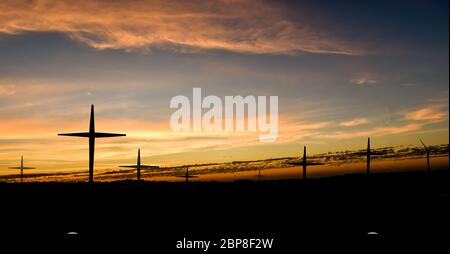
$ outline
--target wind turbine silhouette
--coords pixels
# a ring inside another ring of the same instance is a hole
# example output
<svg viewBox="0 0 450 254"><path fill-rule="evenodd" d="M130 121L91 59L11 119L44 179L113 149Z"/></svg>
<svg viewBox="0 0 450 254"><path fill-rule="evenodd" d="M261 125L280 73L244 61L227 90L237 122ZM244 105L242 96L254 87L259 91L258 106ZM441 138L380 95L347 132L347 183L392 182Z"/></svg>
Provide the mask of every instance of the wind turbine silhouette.
<svg viewBox="0 0 450 254"><path fill-rule="evenodd" d="M354 155L359 155L366 156L366 174L369 175L370 175L371 163L371 156L374 155L382 155L386 154L386 152L380 151L372 151L370 143L370 137L368 137L368 140L366 152L356 152L351 154Z"/></svg>
<svg viewBox="0 0 450 254"><path fill-rule="evenodd" d="M424 147L425 151L426 151L427 161L427 172L430 172L431 171L430 164L430 150L431 150L428 146L427 147L424 143L420 138L420 141Z"/></svg>
<svg viewBox="0 0 450 254"><path fill-rule="evenodd" d="M301 162L291 162L287 164L294 165L299 165L303 167L303 179L306 179L307 177L307 166L310 165L324 165L324 163L314 162L313 161L309 162L307 160L306 146L304 146L303 157Z"/></svg>
<svg viewBox="0 0 450 254"><path fill-rule="evenodd" d="M20 175L21 173L20 181L22 184L23 180L23 170L26 169L36 169L33 167L24 167L23 156L21 156L21 163L19 167L9 167L9 169L20 169Z"/></svg>
<svg viewBox="0 0 450 254"><path fill-rule="evenodd" d="M258 178L258 182L260 182L262 177L264 176L261 174L261 169L259 166L258 171L258 175L256 175L254 176Z"/></svg>
<svg viewBox="0 0 450 254"><path fill-rule="evenodd" d="M366 167L366 172L368 176L370 173L370 165L371 153L370 142L370 138L369 136L368 141L366 154L367 158L366 160L367 164Z"/></svg>
<svg viewBox="0 0 450 254"><path fill-rule="evenodd" d="M371 156L371 155L376 153L371 151L370 142L370 137L368 137L368 139L367 148L365 152L356 152L351 154L353 155L357 155L366 156L366 174L369 175L370 175Z"/></svg>
<svg viewBox="0 0 450 254"><path fill-rule="evenodd" d="M93 182L94 162L95 138L106 138L111 137L126 136L126 134L120 134L108 133L96 132L95 129L94 109L94 105L91 105L90 124L89 132L73 133L57 134L60 136L69 136L80 137L89 138L89 182Z"/></svg>
<svg viewBox="0 0 450 254"><path fill-rule="evenodd" d="M137 164L135 165L130 165L118 166L120 167L129 168L133 168L137 169L137 181L140 181L141 169L156 169L160 167L158 166L153 166L145 165L141 165L140 149L138 149Z"/></svg>
<svg viewBox="0 0 450 254"><path fill-rule="evenodd" d="M197 176L191 175L189 175L189 166L184 166L186 170L185 173L185 175L178 176L176 177L185 178L185 181L188 182L189 182L189 178L197 178Z"/></svg>

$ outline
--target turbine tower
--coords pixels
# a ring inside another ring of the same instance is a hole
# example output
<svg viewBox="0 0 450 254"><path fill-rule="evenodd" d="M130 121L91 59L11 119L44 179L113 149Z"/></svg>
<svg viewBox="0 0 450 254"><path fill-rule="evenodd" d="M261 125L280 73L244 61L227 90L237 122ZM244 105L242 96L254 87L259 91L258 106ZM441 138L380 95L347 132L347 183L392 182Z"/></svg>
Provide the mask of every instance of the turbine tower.
<svg viewBox="0 0 450 254"><path fill-rule="evenodd" d="M306 146L304 146L303 161L302 159L303 167L303 178L306 179L307 170L306 159Z"/></svg>
<svg viewBox="0 0 450 254"><path fill-rule="evenodd" d="M22 184L23 180L23 170L26 169L36 169L32 167L24 167L23 158L23 156L21 156L21 163L19 167L9 167L9 169L20 169L20 175L21 173L20 181Z"/></svg>
<svg viewBox="0 0 450 254"><path fill-rule="evenodd" d="M189 167L186 167L186 172L185 179L187 183L189 180Z"/></svg>
<svg viewBox="0 0 450 254"><path fill-rule="evenodd" d="M424 143L421 139L420 141L424 147L425 151L426 151L427 161L427 172L430 172L431 171L430 164L430 148L424 144Z"/></svg>
<svg viewBox="0 0 450 254"><path fill-rule="evenodd" d="M189 175L189 166L181 166L177 167L174 168L185 168L185 173L186 174L182 175L175 176L181 178L185 178L185 182L189 182L189 178L197 178L197 176L193 175Z"/></svg>
<svg viewBox="0 0 450 254"><path fill-rule="evenodd" d="M301 162L295 162L289 163L287 164L294 165L301 165L303 169L303 179L306 179L307 175L307 166L310 165L324 165L324 163L316 162L312 162L314 161L308 162L307 159L306 146L304 146L303 157Z"/></svg>
<svg viewBox="0 0 450 254"><path fill-rule="evenodd" d="M256 175L254 176L258 178L258 182L261 182L261 178L265 175L261 174L261 167L258 167L258 175Z"/></svg>
<svg viewBox="0 0 450 254"><path fill-rule="evenodd" d="M366 154L367 158L366 161L367 159L367 165L366 168L367 166L366 170L368 176L370 173L370 163L371 155L370 140L370 136L368 139L367 150Z"/></svg>
<svg viewBox="0 0 450 254"><path fill-rule="evenodd" d="M369 175L370 175L371 163L371 156L374 155L380 155L378 156L386 155L388 152L385 150L378 151L374 150L372 151L370 143L370 137L368 137L367 146L367 147L366 151L362 150L358 152L355 152L350 155L355 156L366 156L366 174Z"/></svg>
<svg viewBox="0 0 450 254"><path fill-rule="evenodd" d="M126 134L120 134L108 133L96 132L95 130L94 109L94 105L91 105L90 124L89 132L73 133L57 134L60 136L69 136L80 137L89 138L89 182L93 182L94 162L95 138L106 138L111 137L126 136Z"/></svg>
<svg viewBox="0 0 450 254"><path fill-rule="evenodd" d="M138 149L137 163L136 165L132 165L118 166L120 167L129 168L133 168L137 169L137 181L140 181L141 169L157 169L160 167L158 166L153 166L145 165L141 165L140 149Z"/></svg>

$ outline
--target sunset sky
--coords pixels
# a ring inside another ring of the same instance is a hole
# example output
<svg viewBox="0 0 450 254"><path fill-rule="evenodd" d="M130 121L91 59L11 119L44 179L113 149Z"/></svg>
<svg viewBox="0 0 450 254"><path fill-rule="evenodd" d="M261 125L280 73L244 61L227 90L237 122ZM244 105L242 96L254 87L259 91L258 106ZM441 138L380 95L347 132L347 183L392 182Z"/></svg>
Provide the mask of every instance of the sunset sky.
<svg viewBox="0 0 450 254"><path fill-rule="evenodd" d="M429 144L448 144L449 135L449 12L448 1L271 1L234 0L212 1L99 1L1 0L0 5L0 174L7 174L9 166L17 166L23 154L27 165L44 170L74 170L87 168L88 152L88 139L56 136L59 132L88 132L90 104L96 104L96 131L126 133L127 137L98 140L96 148L96 167L110 167L133 162L140 146L144 164L173 165L271 158L301 155L303 145L308 145L310 153L363 149L370 135L373 147L408 145L418 146L419 137ZM171 132L169 119L174 110L169 108L170 99L178 94L192 98L192 87L200 87L204 96L267 95L279 96L279 136L275 143L259 143L259 132Z"/></svg>

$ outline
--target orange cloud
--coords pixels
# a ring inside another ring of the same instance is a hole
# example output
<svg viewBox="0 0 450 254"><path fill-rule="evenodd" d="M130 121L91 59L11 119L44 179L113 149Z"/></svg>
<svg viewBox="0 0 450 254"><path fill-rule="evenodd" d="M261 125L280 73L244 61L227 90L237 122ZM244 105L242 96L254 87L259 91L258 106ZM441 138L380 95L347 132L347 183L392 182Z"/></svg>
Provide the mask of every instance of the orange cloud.
<svg viewBox="0 0 450 254"><path fill-rule="evenodd" d="M4 85L0 84L0 96L7 96L14 95L16 92L16 87L13 85Z"/></svg>
<svg viewBox="0 0 450 254"><path fill-rule="evenodd" d="M350 127L366 124L368 123L368 120L364 118L354 118L356 119L352 119L352 120L339 123L340 126L349 127Z"/></svg>
<svg viewBox="0 0 450 254"><path fill-rule="evenodd" d="M377 79L376 79L374 74L368 73L359 73L355 78L350 81L352 84L359 85L373 85L378 83Z"/></svg>
<svg viewBox="0 0 450 254"><path fill-rule="evenodd" d="M405 118L409 120L422 121L438 122L442 121L446 119L449 113L441 111L440 107L429 106L406 114Z"/></svg>
<svg viewBox="0 0 450 254"><path fill-rule="evenodd" d="M359 78L354 80L351 82L357 85L375 84L377 83L377 81L373 79L363 78Z"/></svg>
<svg viewBox="0 0 450 254"><path fill-rule="evenodd" d="M380 127L361 131L349 131L351 132L343 131L339 131L328 134L321 135L319 136L325 138L342 139L353 138L357 137L378 136L405 133L420 130L423 126L421 124L408 124L404 125L398 126Z"/></svg>
<svg viewBox="0 0 450 254"><path fill-rule="evenodd" d="M255 0L181 1L103 1L99 0L81 1L56 1L44 0L28 1L6 0L0 2L0 33L13 34L30 31L43 32L59 32L68 34L72 39L82 42L97 49L150 49L151 47L176 48L183 50L204 49L218 49L238 52L280 54L296 54L302 52L354 55L364 54L363 50L353 47L350 43L331 36L318 27L312 26L303 13L296 16L305 17L298 22L288 19L286 14L289 10L278 3Z"/></svg>

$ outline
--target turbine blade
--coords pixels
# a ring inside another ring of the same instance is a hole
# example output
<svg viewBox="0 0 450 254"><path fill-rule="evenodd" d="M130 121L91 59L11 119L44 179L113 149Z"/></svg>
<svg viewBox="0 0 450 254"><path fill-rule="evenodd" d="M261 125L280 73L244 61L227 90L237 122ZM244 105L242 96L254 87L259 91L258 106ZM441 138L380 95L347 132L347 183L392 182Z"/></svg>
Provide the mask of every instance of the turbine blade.
<svg viewBox="0 0 450 254"><path fill-rule="evenodd" d="M307 165L324 165L324 163L316 162L307 162Z"/></svg>
<svg viewBox="0 0 450 254"><path fill-rule="evenodd" d="M161 167L157 166L145 165L141 165L141 168L146 169L158 169Z"/></svg>
<svg viewBox="0 0 450 254"><path fill-rule="evenodd" d="M70 133L58 134L58 136L67 136L82 137L89 137L89 133L87 132L82 132L80 133Z"/></svg>
<svg viewBox="0 0 450 254"><path fill-rule="evenodd" d="M420 141L424 147L425 149L429 149L428 148L420 138Z"/></svg>
<svg viewBox="0 0 450 254"><path fill-rule="evenodd" d="M95 137L98 138L116 137L122 136L126 136L126 134L122 134L108 133L95 132Z"/></svg>
<svg viewBox="0 0 450 254"><path fill-rule="evenodd" d="M305 163L301 162L291 162L286 164L290 165L302 165Z"/></svg>

